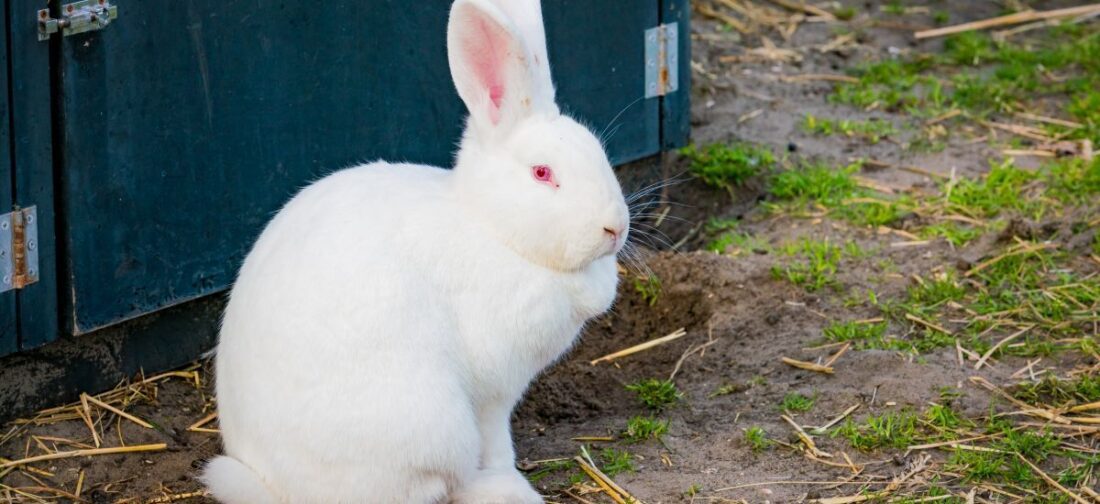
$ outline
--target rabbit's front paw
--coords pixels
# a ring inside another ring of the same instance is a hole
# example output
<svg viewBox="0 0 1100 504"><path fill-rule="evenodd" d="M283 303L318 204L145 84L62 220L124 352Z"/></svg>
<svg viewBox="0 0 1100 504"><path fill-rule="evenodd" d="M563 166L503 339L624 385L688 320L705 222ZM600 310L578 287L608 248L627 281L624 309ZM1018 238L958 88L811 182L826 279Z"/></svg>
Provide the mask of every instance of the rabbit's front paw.
<svg viewBox="0 0 1100 504"><path fill-rule="evenodd" d="M452 501L453 504L543 504L544 500L531 486L524 477L514 470L513 470L504 472L486 471L479 472L477 476L466 484L454 497Z"/></svg>

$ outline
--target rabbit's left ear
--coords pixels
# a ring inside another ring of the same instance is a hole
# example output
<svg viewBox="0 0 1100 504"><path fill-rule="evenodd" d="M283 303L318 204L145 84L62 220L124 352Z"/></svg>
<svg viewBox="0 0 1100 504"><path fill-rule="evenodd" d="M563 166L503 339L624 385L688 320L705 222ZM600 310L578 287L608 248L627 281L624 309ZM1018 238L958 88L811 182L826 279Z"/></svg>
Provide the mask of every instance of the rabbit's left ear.
<svg viewBox="0 0 1100 504"><path fill-rule="evenodd" d="M468 108L473 125L482 133L492 135L499 131L507 131L519 121L538 111L546 111L547 103L556 110L553 101L553 92L535 84L538 78L533 63L534 57L509 17L489 0L457 0L452 8L448 28L448 49L451 72L458 92Z"/></svg>

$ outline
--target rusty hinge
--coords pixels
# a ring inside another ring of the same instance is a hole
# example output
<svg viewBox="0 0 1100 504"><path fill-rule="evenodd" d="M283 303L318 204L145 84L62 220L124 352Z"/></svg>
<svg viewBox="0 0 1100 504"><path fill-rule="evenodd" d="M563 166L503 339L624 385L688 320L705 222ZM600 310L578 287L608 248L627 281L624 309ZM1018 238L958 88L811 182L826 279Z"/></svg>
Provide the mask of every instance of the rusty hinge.
<svg viewBox="0 0 1100 504"><path fill-rule="evenodd" d="M36 206L31 206L0 215L0 292L16 289L21 289L39 280L38 240Z"/></svg>
<svg viewBox="0 0 1100 504"><path fill-rule="evenodd" d="M679 71L678 51L679 47L678 24L674 23L668 23L649 29L645 31L645 98L659 97L677 91L679 84Z"/></svg>

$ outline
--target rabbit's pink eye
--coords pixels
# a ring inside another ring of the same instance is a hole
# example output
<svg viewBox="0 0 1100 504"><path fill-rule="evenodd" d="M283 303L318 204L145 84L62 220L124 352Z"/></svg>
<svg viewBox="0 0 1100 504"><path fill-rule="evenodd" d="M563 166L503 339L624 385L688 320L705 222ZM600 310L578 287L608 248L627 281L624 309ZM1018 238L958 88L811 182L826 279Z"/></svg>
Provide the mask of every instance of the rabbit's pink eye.
<svg viewBox="0 0 1100 504"><path fill-rule="evenodd" d="M532 167L532 175L535 180L541 183L544 183L556 188L559 186L554 177L552 169L548 166L544 165L537 165Z"/></svg>

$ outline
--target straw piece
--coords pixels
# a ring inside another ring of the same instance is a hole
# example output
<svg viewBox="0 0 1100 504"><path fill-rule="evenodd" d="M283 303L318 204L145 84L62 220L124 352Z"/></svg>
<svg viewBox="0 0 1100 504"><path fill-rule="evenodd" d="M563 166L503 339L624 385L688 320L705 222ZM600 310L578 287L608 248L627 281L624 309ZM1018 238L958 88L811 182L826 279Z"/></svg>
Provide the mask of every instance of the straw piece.
<svg viewBox="0 0 1100 504"><path fill-rule="evenodd" d="M1014 114L1018 117L1025 119L1049 124L1058 125L1074 129L1079 129L1084 127L1083 124L1071 121L1043 116L1024 112L1017 112Z"/></svg>
<svg viewBox="0 0 1100 504"><path fill-rule="evenodd" d="M602 473L598 471L595 467L589 464L581 456L577 456L573 459L578 465L596 484L600 486L603 491L618 504L627 504L620 494L613 489L601 475Z"/></svg>
<svg viewBox="0 0 1100 504"><path fill-rule="evenodd" d="M849 350L851 346L851 342L848 342L841 348L823 364L826 367L831 367L843 354Z"/></svg>
<svg viewBox="0 0 1100 504"><path fill-rule="evenodd" d="M1034 325L1025 327L1017 332L1010 335L999 341L984 354L982 356L975 365L975 370L980 370L985 363L1001 346L1031 330L1035 326Z"/></svg>
<svg viewBox="0 0 1100 504"><path fill-rule="evenodd" d="M983 120L979 121L979 123L989 128L997 129L1035 140L1048 143L1053 143L1054 139L1045 134L1042 130L1020 125L1006 124Z"/></svg>
<svg viewBox="0 0 1100 504"><path fill-rule="evenodd" d="M124 447L102 448L68 451L36 456L8 462L0 463L0 469L5 469L11 467L18 467L33 463L52 460L80 457L96 456L126 453L156 451L162 451L167 449L167 444L163 443L153 444L139 445Z"/></svg>
<svg viewBox="0 0 1100 504"><path fill-rule="evenodd" d="M830 367L808 362L795 360L787 357L783 357L782 362L793 367L810 371L828 374L834 374L834 369Z"/></svg>
<svg viewBox="0 0 1100 504"><path fill-rule="evenodd" d="M86 394L81 394L81 408L75 408L80 418L81 418L92 433L94 444L98 449L101 445L101 441L97 431L91 419L91 411L88 403Z"/></svg>
<svg viewBox="0 0 1100 504"><path fill-rule="evenodd" d="M819 450L811 437L796 423L792 419L786 415L781 415L781 419L785 421L795 430L798 437L814 457L831 458L834 456L820 450Z"/></svg>
<svg viewBox="0 0 1100 504"><path fill-rule="evenodd" d="M107 410L138 425L151 430L153 427L150 423L125 412L110 405L84 393L86 394L82 394L84 400L94 404L99 407Z"/></svg>
<svg viewBox="0 0 1100 504"><path fill-rule="evenodd" d="M929 125L934 125L945 121L958 116L962 114L962 111L959 109L952 109L947 112L935 117L931 119L924 124Z"/></svg>
<svg viewBox="0 0 1100 504"><path fill-rule="evenodd" d="M680 338L687 334L683 327L666 336L662 337L609 354L591 361L590 364L595 365L601 362L609 362L613 360L640 352Z"/></svg>
<svg viewBox="0 0 1100 504"><path fill-rule="evenodd" d="M953 336L955 334L953 332L937 324L924 320L909 313L906 313L905 316L906 319L932 329L943 333L949 335Z"/></svg>
<svg viewBox="0 0 1100 504"><path fill-rule="evenodd" d="M1058 156L1055 152L1047 150L1037 149L1006 149L1001 152L1006 156L1021 157L1043 157L1052 158Z"/></svg>
<svg viewBox="0 0 1100 504"><path fill-rule="evenodd" d="M209 496L209 492L205 491L199 491L167 495L148 500L143 504L164 504L189 499Z"/></svg>
<svg viewBox="0 0 1100 504"><path fill-rule="evenodd" d="M846 418L856 410L860 408L860 404L855 404L847 409L842 413L822 426L811 429L813 431L818 434L822 434L830 428Z"/></svg>
<svg viewBox="0 0 1100 504"><path fill-rule="evenodd" d="M914 37L919 40L929 38L976 30L981 30L994 27L1025 23L1032 21L1089 14L1100 9L1100 3L1091 5L1045 11L1036 11L1030 10L983 20L940 28L920 31L914 33Z"/></svg>
<svg viewBox="0 0 1100 504"><path fill-rule="evenodd" d="M799 75L785 75L779 76L779 80L783 82L798 82L821 81L826 81L848 83L858 83L859 79L847 75L831 74L801 74Z"/></svg>
<svg viewBox="0 0 1100 504"><path fill-rule="evenodd" d="M1075 412L1088 411L1098 409L1100 409L1100 401L1086 404L1075 406L1069 409L1068 412Z"/></svg>
<svg viewBox="0 0 1100 504"><path fill-rule="evenodd" d="M218 416L218 412L215 411L197 421L187 428L188 431L193 431L201 428L215 420Z"/></svg>
<svg viewBox="0 0 1100 504"><path fill-rule="evenodd" d="M615 437L611 436L579 436L571 438L569 438L573 441L584 442L611 442L615 440Z"/></svg>

